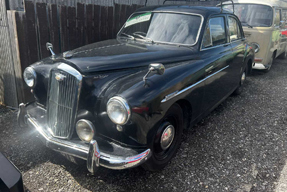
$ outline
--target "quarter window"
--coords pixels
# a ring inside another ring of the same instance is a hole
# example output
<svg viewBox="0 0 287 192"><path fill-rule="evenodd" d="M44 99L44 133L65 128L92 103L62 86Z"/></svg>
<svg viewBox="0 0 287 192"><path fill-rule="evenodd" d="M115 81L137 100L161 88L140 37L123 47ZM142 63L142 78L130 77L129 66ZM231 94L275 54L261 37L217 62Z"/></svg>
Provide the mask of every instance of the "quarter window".
<svg viewBox="0 0 287 192"><path fill-rule="evenodd" d="M215 18L211 18L207 27L206 28L203 39L203 47L205 48L219 45L227 43L226 36L225 24L224 19L223 17L217 17Z"/></svg>
<svg viewBox="0 0 287 192"><path fill-rule="evenodd" d="M229 34L230 40L231 42L236 40L241 39L242 36L241 33L239 25L236 19L232 17L228 17Z"/></svg>

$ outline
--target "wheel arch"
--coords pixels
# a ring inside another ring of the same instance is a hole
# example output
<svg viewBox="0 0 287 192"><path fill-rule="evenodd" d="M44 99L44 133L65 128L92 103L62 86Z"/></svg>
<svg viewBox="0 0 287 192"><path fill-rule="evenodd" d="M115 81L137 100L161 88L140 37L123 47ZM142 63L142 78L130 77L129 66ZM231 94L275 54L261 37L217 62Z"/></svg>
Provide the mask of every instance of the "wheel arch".
<svg viewBox="0 0 287 192"><path fill-rule="evenodd" d="M185 129L189 128L191 124L192 114L192 107L189 101L188 101L184 99L181 99L175 102L176 103L181 107L181 108L183 112L184 127Z"/></svg>

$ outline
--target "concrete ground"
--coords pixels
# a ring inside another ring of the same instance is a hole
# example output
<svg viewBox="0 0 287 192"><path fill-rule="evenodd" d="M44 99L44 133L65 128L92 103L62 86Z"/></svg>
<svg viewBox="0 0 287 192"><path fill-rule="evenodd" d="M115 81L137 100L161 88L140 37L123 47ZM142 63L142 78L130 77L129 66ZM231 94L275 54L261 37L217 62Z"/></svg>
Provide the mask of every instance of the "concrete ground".
<svg viewBox="0 0 287 192"><path fill-rule="evenodd" d="M32 130L18 128L16 121L16 112L5 108L0 109L0 149L22 172L25 187L27 191L166 191L212 191L287 191L287 167L286 163L287 157L287 131L287 61L277 59L269 73L255 72L247 81L242 95L235 97L230 97L191 130L185 132L182 144L176 156L168 166L160 172L153 173L146 171L140 167L128 170L114 171L102 168L94 176L90 175L86 168L85 162L81 162L77 166L58 153L50 150L43 145Z"/></svg>

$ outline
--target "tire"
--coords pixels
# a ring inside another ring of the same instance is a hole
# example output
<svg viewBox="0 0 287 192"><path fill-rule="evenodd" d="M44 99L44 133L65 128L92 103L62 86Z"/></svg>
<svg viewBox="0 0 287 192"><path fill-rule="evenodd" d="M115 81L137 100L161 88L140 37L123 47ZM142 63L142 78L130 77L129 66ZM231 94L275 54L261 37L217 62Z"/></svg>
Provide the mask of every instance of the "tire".
<svg viewBox="0 0 287 192"><path fill-rule="evenodd" d="M287 50L286 50L278 57L281 59L287 59Z"/></svg>
<svg viewBox="0 0 287 192"><path fill-rule="evenodd" d="M241 94L243 90L243 86L245 81L246 81L246 78L248 70L247 68L248 68L247 66L241 75L241 78L239 84L239 85L235 91L234 91L232 95L236 96Z"/></svg>
<svg viewBox="0 0 287 192"><path fill-rule="evenodd" d="M159 126L153 138L151 145L152 155L142 166L145 169L151 171L158 171L163 169L175 155L180 145L182 137L183 129L183 112L181 108L178 104L173 104L167 112L165 116ZM174 128L174 135L173 139L169 145L169 146L161 144L162 139L161 139L165 130L170 128L172 125ZM163 147L168 147L164 150Z"/></svg>
<svg viewBox="0 0 287 192"><path fill-rule="evenodd" d="M269 72L273 64L275 58L275 54L272 55L274 56L272 56L268 65L268 68L262 71L266 72L265 73Z"/></svg>

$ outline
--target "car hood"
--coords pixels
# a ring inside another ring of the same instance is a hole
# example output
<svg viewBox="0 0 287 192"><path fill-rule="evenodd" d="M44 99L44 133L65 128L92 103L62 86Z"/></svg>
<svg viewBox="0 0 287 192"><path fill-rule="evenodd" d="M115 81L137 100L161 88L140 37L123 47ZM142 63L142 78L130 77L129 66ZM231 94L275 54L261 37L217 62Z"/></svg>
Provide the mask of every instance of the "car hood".
<svg viewBox="0 0 287 192"><path fill-rule="evenodd" d="M141 42L129 40L118 40L114 39L91 44L87 45L71 51L66 52L67 57L61 56L58 60L63 60L77 68L80 72L85 73L102 71L122 69L130 68L147 66L151 63L161 63L165 64L189 60L196 58L196 48L171 45L155 44Z"/></svg>

